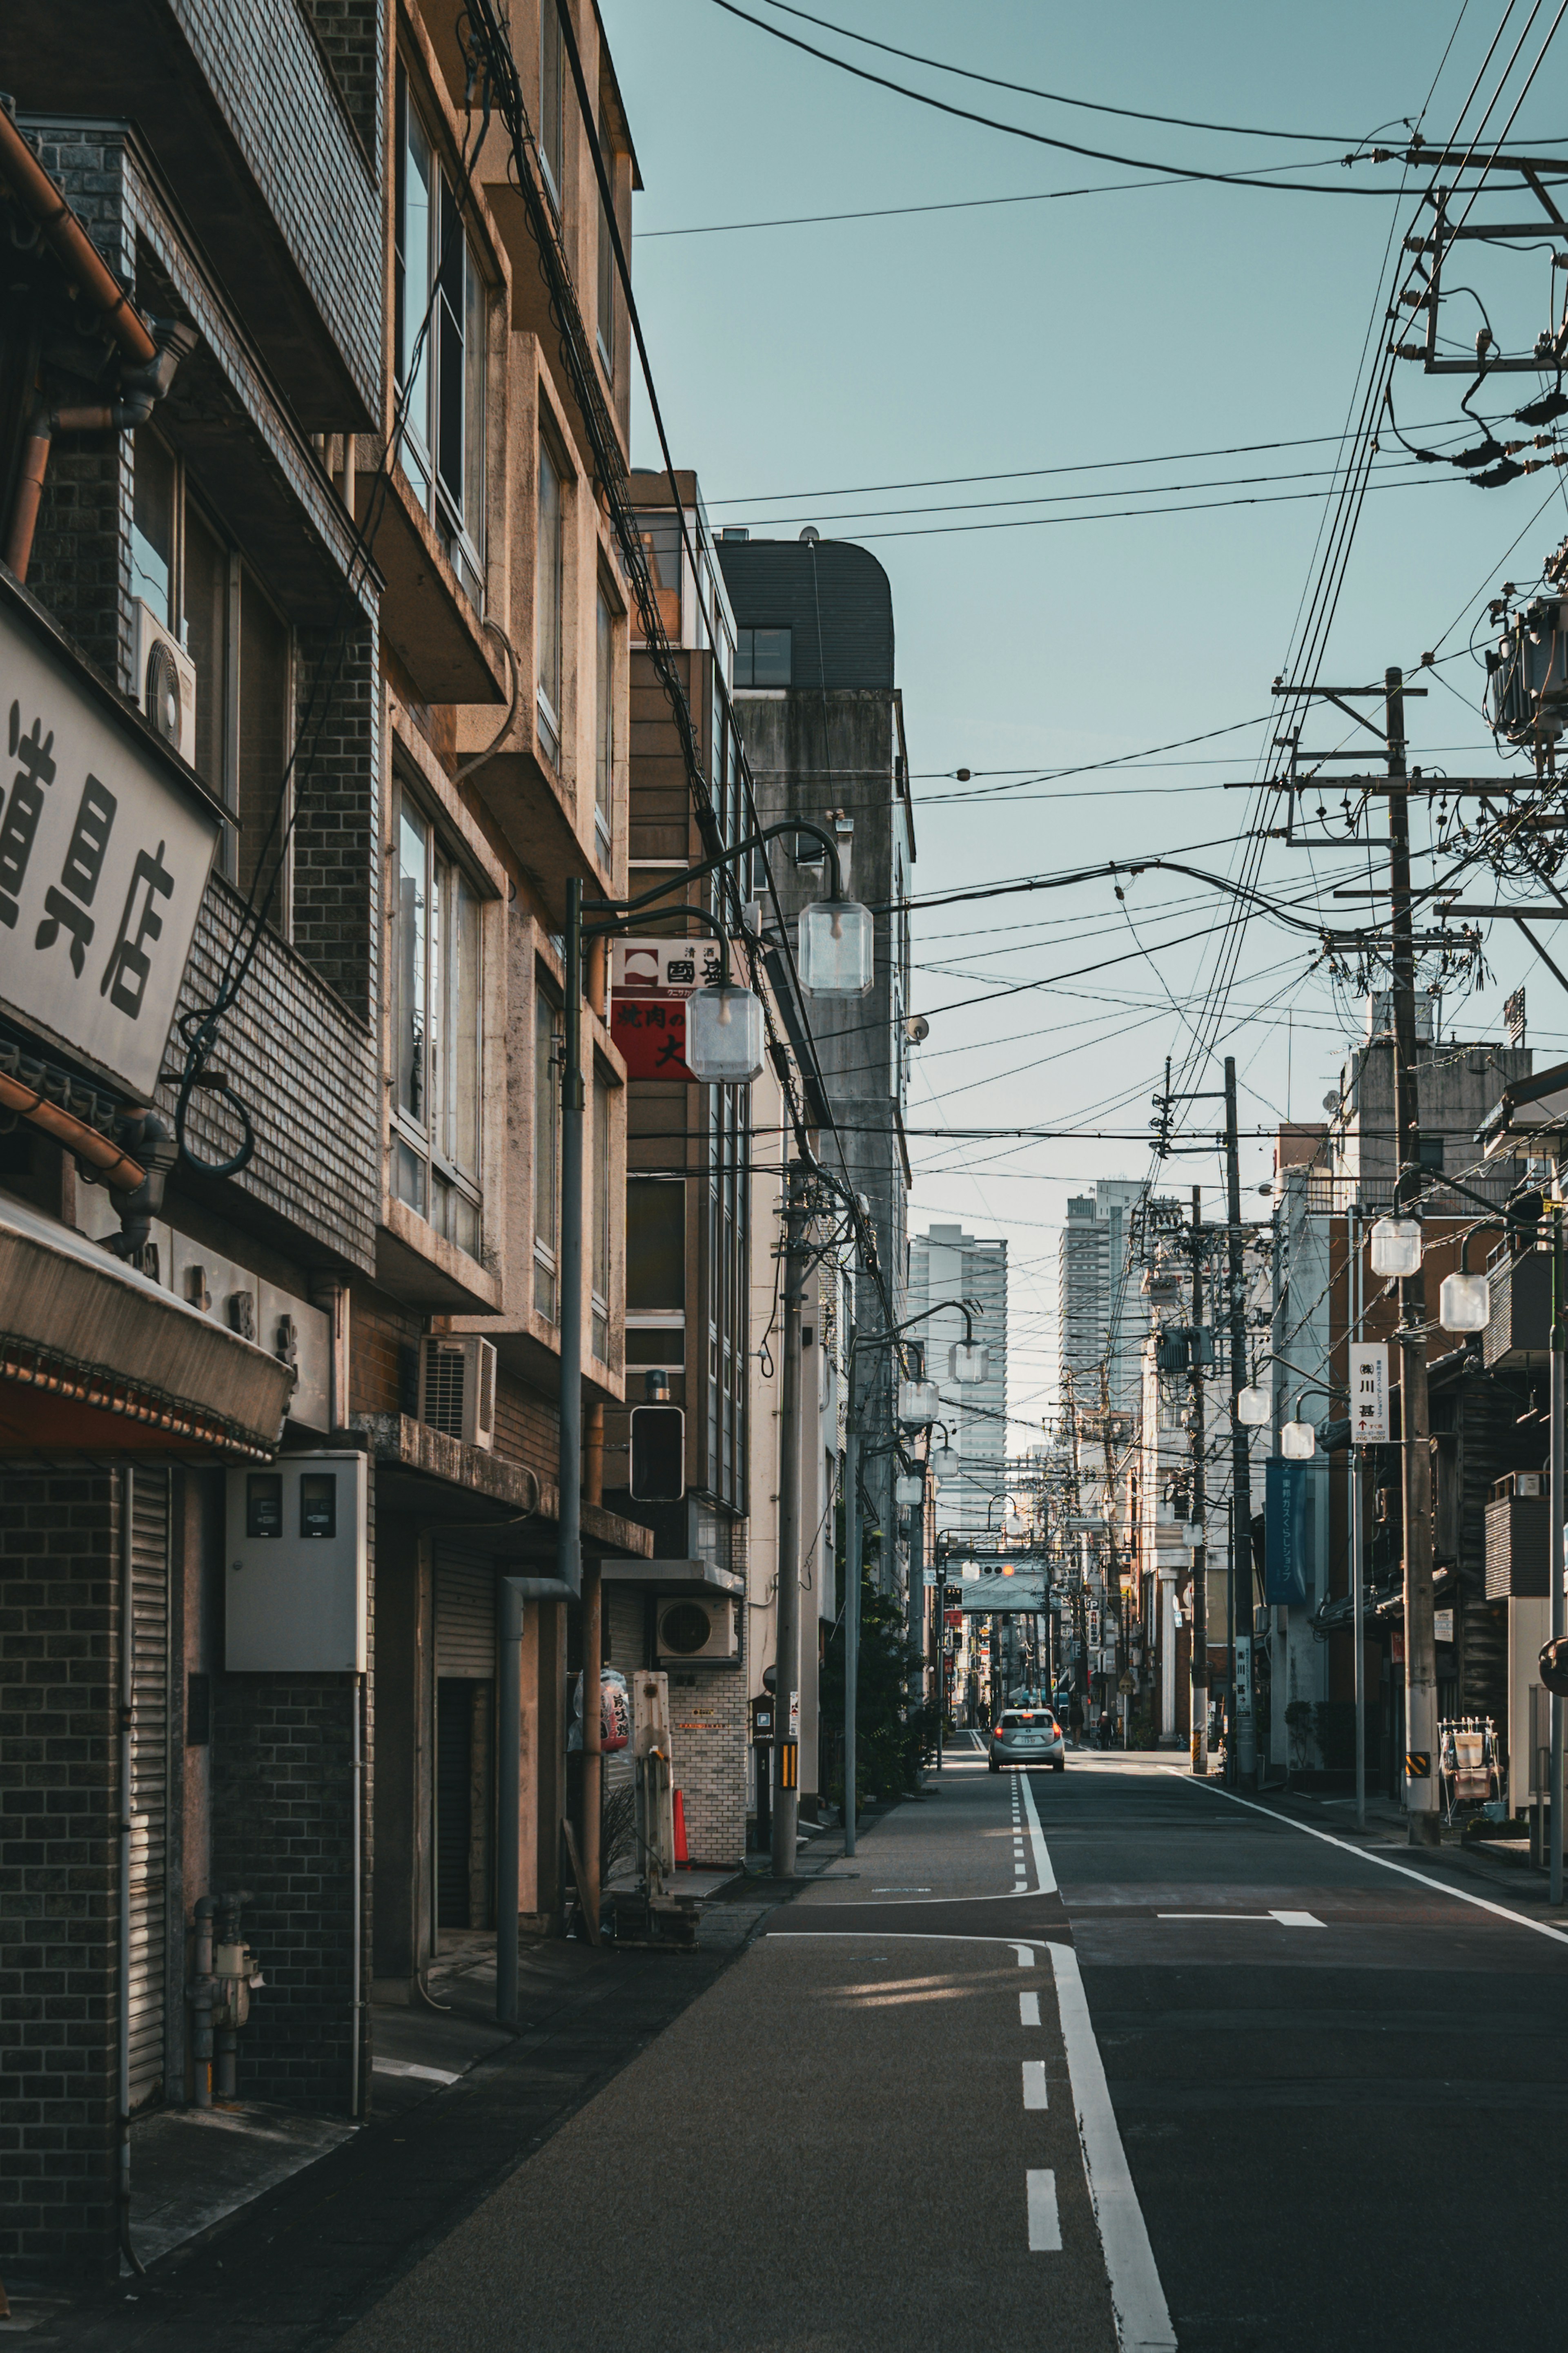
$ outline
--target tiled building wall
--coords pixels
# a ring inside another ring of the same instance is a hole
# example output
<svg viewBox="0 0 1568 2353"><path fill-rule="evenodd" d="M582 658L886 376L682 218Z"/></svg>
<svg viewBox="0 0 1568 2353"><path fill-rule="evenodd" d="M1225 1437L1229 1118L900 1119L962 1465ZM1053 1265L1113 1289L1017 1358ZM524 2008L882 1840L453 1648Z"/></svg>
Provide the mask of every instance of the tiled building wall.
<svg viewBox="0 0 1568 2353"><path fill-rule="evenodd" d="M674 1785L682 1792L689 1852L694 1865L740 1867L745 1855L749 1714L744 1658L726 1663L667 1665L672 1732Z"/></svg>
<svg viewBox="0 0 1568 2353"><path fill-rule="evenodd" d="M300 0L308 21L353 127L366 155L379 164L378 152L383 58L379 0Z"/></svg>
<svg viewBox="0 0 1568 2353"><path fill-rule="evenodd" d="M0 1484L0 2275L35 2266L102 2275L115 2233L113 2150L116 2086L118 1853L116 1798L118 1489L111 1472L7 1468Z"/></svg>
<svg viewBox="0 0 1568 2353"><path fill-rule="evenodd" d="M257 1136L256 1155L233 1181L237 1189L350 1263L368 1269L374 1261L375 1221L379 1213L379 1113L374 1039L296 955L265 929L242 989L220 1024L215 1057L250 1113ZM210 1003L240 931L244 904L231 887L216 876L208 885L180 1000L180 1011ZM197 1092L187 1119L189 1144L205 1161L222 1161L235 1150L240 1134L233 1113L221 1100ZM173 1114L174 1091L163 1090L158 1099L166 1114Z"/></svg>
<svg viewBox="0 0 1568 2353"><path fill-rule="evenodd" d="M169 0L193 51L304 280L370 407L376 408L381 373L380 305L365 294L382 284L381 206L375 178L340 111L326 61L295 0L254 0L247 10L237 10L232 0ZM345 10L345 32L356 55L362 50L363 9Z"/></svg>

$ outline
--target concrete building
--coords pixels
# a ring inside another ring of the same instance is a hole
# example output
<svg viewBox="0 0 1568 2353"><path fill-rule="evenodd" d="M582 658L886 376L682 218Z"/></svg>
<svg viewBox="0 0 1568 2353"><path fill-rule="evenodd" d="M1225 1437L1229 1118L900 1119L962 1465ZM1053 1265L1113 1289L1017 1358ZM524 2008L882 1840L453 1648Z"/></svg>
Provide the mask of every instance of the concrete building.
<svg viewBox="0 0 1568 2353"><path fill-rule="evenodd" d="M809 1063L823 1101L822 1158L837 1177L865 1201L877 1251L878 1273L856 1278L855 1323L861 1335L884 1330L906 1314L907 1205L911 1179L905 1138L910 976L908 899L916 851L900 695L895 678L892 596L886 574L871 554L841 541L760 541L733 527L720 533L716 545L736 624L735 702L763 824L808 818L838 843L848 893L878 909L872 991L858 1001L812 1001ZM892 1502L892 1351L863 1351L856 1375L867 1440L865 1491L871 1502L878 1571L889 1590L906 1574ZM772 867L780 912L792 934L801 908L826 892L826 860L809 835L775 843ZM762 909L765 932L776 922L771 897Z"/></svg>
<svg viewBox="0 0 1568 2353"><path fill-rule="evenodd" d="M1100 1374L1103 1366L1109 1378L1110 1404L1115 1410L1137 1413L1141 1401L1142 1342L1148 1328L1148 1312L1130 1255L1132 1212L1148 1189L1140 1181L1098 1179L1092 1194L1069 1198L1058 1247L1059 1371L1064 1403L1070 1385L1077 1403L1098 1410L1101 1403Z"/></svg>
<svg viewBox="0 0 1568 2353"><path fill-rule="evenodd" d="M934 1505L935 1530L949 1541L999 1532L1006 1485L1007 1445L1007 1245L1005 1240L978 1240L955 1224L935 1224L910 1238L907 1313L913 1317L942 1301L963 1300L973 1305L973 1336L990 1350L988 1377L982 1384L958 1385L947 1376L948 1349L964 1337L964 1318L954 1309L945 1309L910 1335L923 1343L930 1374L939 1384L947 1443L960 1455L960 1472L943 1480Z"/></svg>

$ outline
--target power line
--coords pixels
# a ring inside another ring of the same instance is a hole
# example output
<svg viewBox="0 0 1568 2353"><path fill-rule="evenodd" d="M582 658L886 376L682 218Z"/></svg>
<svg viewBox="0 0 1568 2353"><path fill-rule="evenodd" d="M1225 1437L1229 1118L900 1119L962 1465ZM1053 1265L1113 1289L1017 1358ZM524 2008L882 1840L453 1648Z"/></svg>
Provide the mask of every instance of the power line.
<svg viewBox="0 0 1568 2353"><path fill-rule="evenodd" d="M858 545L912 536L955 535L988 531L1004 531L1236 509L1279 503L1325 501L1336 497L1336 490L1332 489L1195 501L1182 504L1018 518L973 523L910 526L889 532L856 533L853 543ZM1405 488L1437 487L1432 477L1423 474L1420 479L1364 484L1363 494L1372 489L1391 491ZM1443 481L1458 488L1462 477L1442 477ZM715 5L727 5L730 0L715 0Z"/></svg>
<svg viewBox="0 0 1568 2353"><path fill-rule="evenodd" d="M1193 462L1210 459L1258 454L1343 442L1343 428L1334 433L1271 440L1254 444L1226 445L1185 451L1102 460L944 478L920 478L889 482L818 487L803 491L730 495L704 500L710 509L848 495L874 495L906 490L942 488L1156 465ZM1426 434L1441 432L1448 419L1434 423L1412 425L1408 430Z"/></svg>
<svg viewBox="0 0 1568 2353"><path fill-rule="evenodd" d="M1081 110L1170 126L1207 130L1231 135L1265 137L1319 144L1361 144L1365 134L1314 133L1275 130L1170 116L1077 98L947 63L864 35L789 4L789 0L768 0L768 5L871 48L966 79ZM1410 127L1406 119L1397 118L1378 128Z"/></svg>
<svg viewBox="0 0 1568 2353"><path fill-rule="evenodd" d="M1255 175L1208 171L1097 150L983 115L912 89L833 55L735 5L737 0L713 0L713 5L774 38L849 75L949 116L1040 145L1091 160L1178 179L1274 191L1388 199L1398 191L1369 188L1351 183L1341 185L1285 182Z"/></svg>

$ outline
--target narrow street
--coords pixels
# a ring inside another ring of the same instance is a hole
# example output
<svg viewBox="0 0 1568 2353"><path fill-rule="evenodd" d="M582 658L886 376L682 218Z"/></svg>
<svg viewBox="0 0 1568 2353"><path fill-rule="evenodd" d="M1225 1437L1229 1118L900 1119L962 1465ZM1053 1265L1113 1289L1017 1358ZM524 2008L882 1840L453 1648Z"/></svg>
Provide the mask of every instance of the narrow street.
<svg viewBox="0 0 1568 2353"><path fill-rule="evenodd" d="M784 2348L1162 2346L1261 2353L1333 2343L1417 2348L1471 2331L1519 2348L1559 2342L1548 2274L1474 2264L1475 2237L1502 2213L1527 2233L1545 2224L1568 2063L1561 2004L1568 1941L1518 1897L1439 1856L1415 1876L1404 1848L1361 1853L1190 1780L1177 1758L1075 1756L1066 1773L995 1778L961 1746L924 1802L902 1805L861 1839L859 1854L773 1914L734 1965L341 2340L348 2353L526 2344L547 2353L602 2345L609 2314L636 2312L639 2346L773 2353ZM577 2223L591 2200L614 2205L587 2294Z"/></svg>

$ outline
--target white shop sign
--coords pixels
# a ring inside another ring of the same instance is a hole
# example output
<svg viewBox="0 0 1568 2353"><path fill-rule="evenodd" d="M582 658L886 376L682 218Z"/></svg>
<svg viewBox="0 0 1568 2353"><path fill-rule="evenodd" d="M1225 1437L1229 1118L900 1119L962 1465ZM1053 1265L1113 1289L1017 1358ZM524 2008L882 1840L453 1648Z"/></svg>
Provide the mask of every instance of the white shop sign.
<svg viewBox="0 0 1568 2353"><path fill-rule="evenodd" d="M1349 1348L1349 1378L1352 1444L1363 1445L1389 1442L1389 1349L1386 1344L1352 1343Z"/></svg>
<svg viewBox="0 0 1568 2353"><path fill-rule="evenodd" d="M0 997L7 1008L146 1101L158 1077L221 821L216 812L137 739L134 721L118 719L112 699L84 680L32 615L8 598L0 605Z"/></svg>

